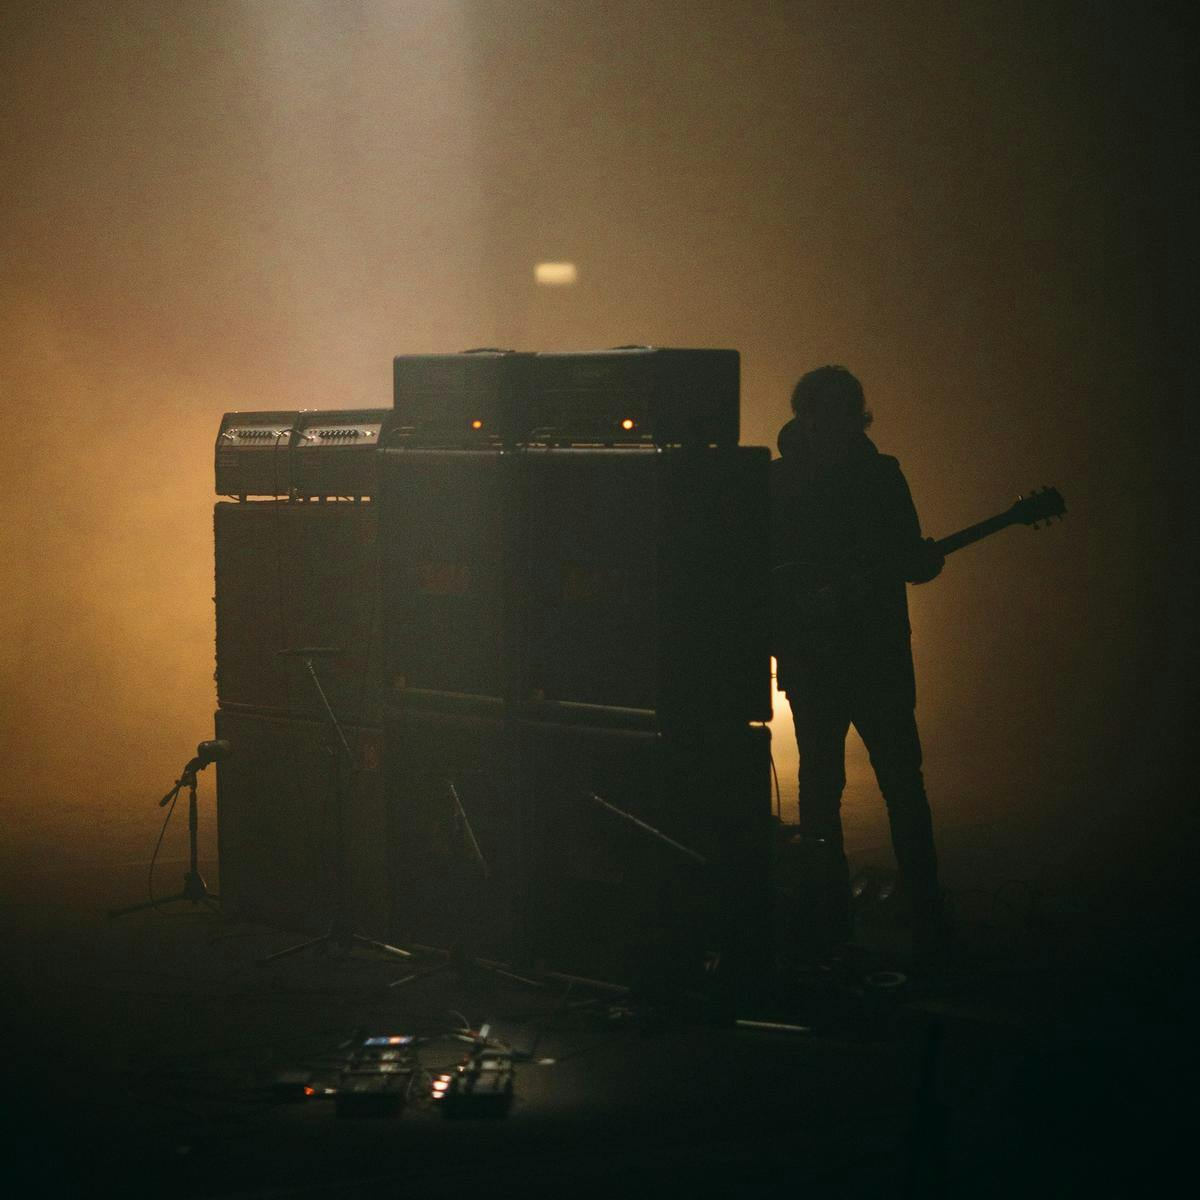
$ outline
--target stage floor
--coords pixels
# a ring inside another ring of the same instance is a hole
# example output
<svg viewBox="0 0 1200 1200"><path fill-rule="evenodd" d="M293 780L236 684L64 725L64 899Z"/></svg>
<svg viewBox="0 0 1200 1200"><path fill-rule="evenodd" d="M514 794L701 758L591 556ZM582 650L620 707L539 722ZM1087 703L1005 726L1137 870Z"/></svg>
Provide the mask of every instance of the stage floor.
<svg viewBox="0 0 1200 1200"><path fill-rule="evenodd" d="M130 865L74 874L65 899L44 872L36 894L10 876L6 930L11 1195L338 1196L643 1192L654 1187L730 1196L801 1192L839 1196L1125 1195L1152 1187L1183 1115L1169 1092L1173 1063L1189 1041L1192 965L1133 935L1118 945L1065 904L1036 922L976 914L965 928L978 965L971 973L894 991L870 987L862 973L895 965L903 950L901 929L863 928L864 950L841 976L785 971L740 1002L738 1017L804 1024L808 1033L773 1032L713 1022L711 1009L687 998L673 1009L631 1004L623 997L548 978L536 990L458 969L392 988L411 969L370 955L309 952L262 966L262 957L295 941L290 933L176 909L108 920L106 910L144 895L143 871ZM506 1118L448 1120L432 1103L418 1099L393 1118L339 1118L329 1098L283 1103L271 1090L277 1072L330 1061L338 1047L361 1033L418 1035L422 1065L434 1071L453 1065L468 1049L452 1031L484 1024L519 1051L514 1105ZM173 890L177 863L159 868L160 890Z"/></svg>

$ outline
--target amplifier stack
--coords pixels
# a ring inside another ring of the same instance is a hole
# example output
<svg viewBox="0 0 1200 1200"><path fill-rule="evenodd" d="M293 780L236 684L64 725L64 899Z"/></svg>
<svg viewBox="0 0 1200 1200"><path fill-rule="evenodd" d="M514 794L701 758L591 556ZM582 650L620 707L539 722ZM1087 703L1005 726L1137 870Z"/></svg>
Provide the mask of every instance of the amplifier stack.
<svg viewBox="0 0 1200 1200"><path fill-rule="evenodd" d="M217 439L217 491L239 499L216 505L218 723L241 761L218 768L223 893L247 912L304 926L322 909L321 820L312 755L323 739L315 697L287 649L316 645L341 651L318 664L337 717L352 730L360 758L346 811L354 907L380 937L630 981L656 960L722 949L752 971L768 949L766 862L770 817L767 520L767 450L738 446L737 353L629 348L576 356L484 351L394 359L394 409L227 414ZM308 879L308 894L282 881Z"/></svg>
<svg viewBox="0 0 1200 1200"><path fill-rule="evenodd" d="M597 352L532 354L488 349L457 354L396 356L393 363L395 431L397 437L427 446L532 445L640 445L737 446L739 435L740 363L737 351L677 349L631 346Z"/></svg>

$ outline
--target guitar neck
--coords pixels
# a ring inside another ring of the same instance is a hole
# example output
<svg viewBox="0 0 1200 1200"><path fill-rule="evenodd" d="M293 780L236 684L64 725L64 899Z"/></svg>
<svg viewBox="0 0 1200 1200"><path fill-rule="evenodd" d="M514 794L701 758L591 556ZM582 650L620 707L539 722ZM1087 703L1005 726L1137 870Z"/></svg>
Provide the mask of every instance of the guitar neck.
<svg viewBox="0 0 1200 1200"><path fill-rule="evenodd" d="M943 555L948 555L991 535L1011 525L1014 520L1010 510L1002 513L958 531L941 539L937 540L936 545Z"/></svg>

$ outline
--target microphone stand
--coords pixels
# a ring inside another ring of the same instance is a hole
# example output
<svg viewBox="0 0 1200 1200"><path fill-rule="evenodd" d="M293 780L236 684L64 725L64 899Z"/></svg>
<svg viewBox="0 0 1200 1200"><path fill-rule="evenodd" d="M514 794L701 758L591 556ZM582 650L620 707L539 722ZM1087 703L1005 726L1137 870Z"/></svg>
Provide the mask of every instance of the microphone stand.
<svg viewBox="0 0 1200 1200"><path fill-rule="evenodd" d="M408 985L447 971L454 971L461 977L468 977L479 972L534 988L541 988L545 985L539 980L515 972L506 964L476 956L462 945L447 948L419 946L415 948L438 955L442 961L430 967L392 981L388 986L394 988ZM444 782L449 796L466 833L473 860L479 864L484 880L491 879L491 869L480 845L454 779L448 777Z"/></svg>
<svg viewBox="0 0 1200 1200"><path fill-rule="evenodd" d="M188 822L189 828L189 870L185 873L183 889L177 893L109 911L110 918L118 918L134 912L161 907L167 904L186 900L194 905L203 904L212 911L218 911L219 896L209 891L198 869L198 857L197 834L198 830L197 773L206 767L211 760L198 755L188 762L173 787L159 802L159 807L165 807L175 801L180 791L186 786L189 792Z"/></svg>
<svg viewBox="0 0 1200 1200"><path fill-rule="evenodd" d="M650 922L650 942L639 950L629 992L646 1010L645 1021L648 1029L665 1020L667 1012L676 1008L688 990L687 953L691 947L683 926L671 910L671 881L667 872L657 869L655 906ZM718 868L704 855L627 810L616 805L590 788L575 788L575 794L635 829L643 839L666 847L714 879ZM696 962L690 965L698 969L700 964Z"/></svg>
<svg viewBox="0 0 1200 1200"><path fill-rule="evenodd" d="M347 951L357 947L369 948L391 957L410 959L411 953L405 949L368 938L353 929L350 920L346 881L344 795L342 767L344 760L353 769L355 765L354 755L313 665L314 654L329 652L321 647L307 647L289 653L301 659L324 711L329 735L335 820L334 869L335 881L334 909L327 932L273 953L260 960L260 965L313 948L333 946Z"/></svg>

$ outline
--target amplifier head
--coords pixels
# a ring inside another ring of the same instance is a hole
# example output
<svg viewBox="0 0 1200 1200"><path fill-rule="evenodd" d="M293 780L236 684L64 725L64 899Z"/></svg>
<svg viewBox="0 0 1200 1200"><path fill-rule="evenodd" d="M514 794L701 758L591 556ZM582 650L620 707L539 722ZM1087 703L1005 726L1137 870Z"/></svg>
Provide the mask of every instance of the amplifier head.
<svg viewBox="0 0 1200 1200"><path fill-rule="evenodd" d="M453 354L407 355L395 357L393 365L395 425L392 438L394 444L449 448L482 447L511 444L519 431L518 409L529 386L529 373L535 354L506 350L482 349Z"/></svg>
<svg viewBox="0 0 1200 1200"><path fill-rule="evenodd" d="M220 496L284 496L289 494L291 486L289 450L298 415L296 411L227 412L222 418L215 445L215 490Z"/></svg>
<svg viewBox="0 0 1200 1200"><path fill-rule="evenodd" d="M357 409L353 410L303 410L298 414L292 444L292 493L297 497L360 497L374 494L376 477L373 454L386 438L393 414L389 409Z"/></svg>
<svg viewBox="0 0 1200 1200"><path fill-rule="evenodd" d="M529 395L522 407L520 441L554 445L736 445L739 437L740 361L737 351L714 349L678 349L632 346L608 350L578 353L543 353L536 356Z"/></svg>

